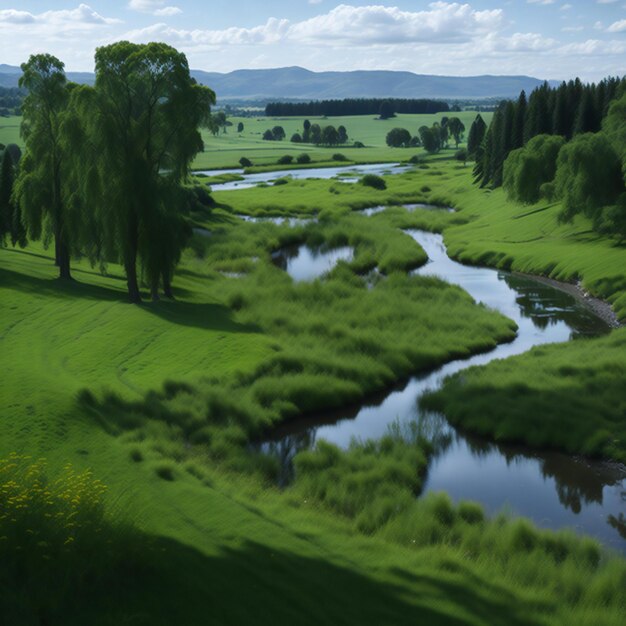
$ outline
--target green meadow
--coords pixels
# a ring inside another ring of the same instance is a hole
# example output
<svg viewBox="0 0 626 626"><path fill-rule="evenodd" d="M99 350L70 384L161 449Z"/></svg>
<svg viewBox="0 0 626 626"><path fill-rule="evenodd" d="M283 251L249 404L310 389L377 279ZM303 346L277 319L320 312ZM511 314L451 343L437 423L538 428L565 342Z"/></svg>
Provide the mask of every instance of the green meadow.
<svg viewBox="0 0 626 626"><path fill-rule="evenodd" d="M426 254L402 229L421 228L443 232L452 254L463 260L583 281L585 288L613 302L620 317L626 317L622 247L592 234L583 219L567 227L554 224L558 206L517 207L500 192L484 192L471 185L470 167L438 157L405 174L387 177L385 191L334 181L294 181L242 191L213 193L216 207L191 215L196 232L173 281L177 300L128 305L122 268L110 264L105 273L76 260L71 285L57 281L52 251L34 243L25 249L0 248L0 328L3 378L0 447L0 484L12 484L12 502L26 503L30 515L17 531L10 518L0 518L0 558L9 565L0 575L0 602L12 624L355 624L621 624L626 606L626 562L571 532L541 532L528 523L501 515L489 520L475 503L452 504L444 493L418 500L431 450L418 434L393 432L378 442L354 442L345 452L326 443L295 457L296 480L282 491L276 485L278 462L250 445L276 425L306 413L354 403L401 380L449 360L488 349L515 336L511 321L474 303L466 293L439 280L408 275L406 271L426 263ZM234 167L243 154L259 165L306 150L304 146L268 145L258 137L271 123L244 119L245 131L208 139L196 167ZM528 356L537 372L528 387L541 383L540 371L558 372L570 351L604 354L601 383L614 395L587 395L585 407L606 409L617 392L621 333L607 338L552 347ZM320 162L339 150L355 161L393 161L416 151L384 149L386 128L425 124L414 115L383 122L344 117L326 122L345 125L351 138L373 147L361 149L310 150ZM302 243L315 248L352 247L355 255L319 281L296 283L270 260L273 251ZM295 227L245 222L236 215L315 216L318 221ZM620 416L604 410L601 421L585 425L585 437L596 437ZM414 201L455 207L458 212L407 210L398 205ZM1 539L11 531L28 557L28 570ZM75 504L78 521L63 494L79 489L87 505ZM374 204L390 208L368 219L358 210ZM516 373L512 370L499 376L505 395ZM68 574L58 578L49 564L54 556ZM55 489L36 479L40 471L57 483ZM288 135L302 120L281 120ZM613 449L599 445L589 453L611 454ZM0 129L0 142L13 131L7 124ZM385 277L372 280L368 273L376 267ZM62 523L48 523L50 510ZM102 555L87 564L84 554ZM494 404L507 407L499 394Z"/></svg>
<svg viewBox="0 0 626 626"><path fill-rule="evenodd" d="M281 118L248 118L228 117L233 125L227 128L227 132L214 136L207 131L202 131L206 149L197 156L193 167L200 170L206 169L239 168L239 158L245 156L258 166L274 165L280 157L288 154L295 157L303 153L309 154L314 162L331 162L334 154L341 153L350 161L362 163L405 161L416 154L426 154L422 148L388 148L385 142L386 135L394 127L404 127L416 136L419 127L439 122L444 114L412 115L399 114L394 118L380 121L373 116L349 116L322 118L317 117L305 118L321 125L345 125L349 136L349 144L332 148L317 147L311 144L298 144L288 141L295 132L302 132L304 118L293 117ZM0 118L0 143L15 143L21 146L22 141L19 135L20 117ZM264 141L262 137L264 131L278 125L285 129L286 139L278 142ZM451 114L460 118L466 127L466 137L476 112L464 112ZM365 148L352 148L354 141L359 141L364 144ZM482 113L483 117L488 124L493 113ZM243 133L237 133L238 122L244 123Z"/></svg>

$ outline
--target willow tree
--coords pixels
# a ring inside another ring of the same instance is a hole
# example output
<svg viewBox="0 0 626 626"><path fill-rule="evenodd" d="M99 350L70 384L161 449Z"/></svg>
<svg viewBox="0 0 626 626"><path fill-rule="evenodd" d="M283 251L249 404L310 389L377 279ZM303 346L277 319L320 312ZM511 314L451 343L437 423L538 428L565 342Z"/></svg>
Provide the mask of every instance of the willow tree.
<svg viewBox="0 0 626 626"><path fill-rule="evenodd" d="M176 200L181 195L170 192L182 184L187 177L192 160L203 147L199 127L210 123L210 107L215 101L215 94L209 89L199 85L191 78L186 57L170 46L160 43L142 45L119 41L109 46L98 48L95 57L96 80L93 89L82 91L84 116L90 125L89 134L98 152L97 166L101 185L94 185L89 201L99 214L102 226L105 253L109 258L114 255L124 265L130 301L136 303L141 301L138 279L138 261L149 267L150 281L155 296L155 272L161 276L165 289L169 292L173 270L180 256L180 248L185 244L181 237L182 203Z"/></svg>
<svg viewBox="0 0 626 626"><path fill-rule="evenodd" d="M20 131L25 142L25 152L20 163L20 170L15 186L15 198L19 204L30 239L55 239L55 261L59 268L59 278L70 279L70 258L73 247L72 234L75 225L69 217L66 200L67 154L62 131L62 126L69 99L69 90L63 63L53 56L46 54L32 55L21 67L23 73L18 84L29 92L22 105L23 122Z"/></svg>

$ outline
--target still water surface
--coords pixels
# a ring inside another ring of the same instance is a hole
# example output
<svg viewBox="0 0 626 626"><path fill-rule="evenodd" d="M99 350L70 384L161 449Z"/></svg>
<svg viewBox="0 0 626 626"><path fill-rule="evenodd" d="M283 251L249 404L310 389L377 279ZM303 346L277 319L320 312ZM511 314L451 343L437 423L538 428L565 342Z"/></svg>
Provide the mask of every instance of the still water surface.
<svg viewBox="0 0 626 626"><path fill-rule="evenodd" d="M214 191L240 190L254 187L261 183L269 184L280 178L289 177L293 179L331 179L341 175L342 182L356 182L361 175L368 174L380 175L386 173L398 174L410 170L413 166L403 166L397 163L386 163L382 164L376 164L354 165L324 168L311 168L283 170L250 174L243 174L243 170L209 170L196 173L211 176L230 173L240 175L243 180L212 184L210 188ZM355 176L350 176L353 172Z"/></svg>
<svg viewBox="0 0 626 626"><path fill-rule="evenodd" d="M418 231L407 231L428 253L429 263L413 273L420 275L435 275L464 288L478 301L514 320L519 328L516 339L485 354L451 362L428 374L412 378L408 383L359 407L296 420L277 429L262 447L280 457L285 482L291 479L293 457L298 451L314 447L316 440L324 439L346 448L352 439L379 438L387 433L390 425L411 425L432 442L435 452L429 467L424 492L446 490L455 501L464 499L478 501L492 514L502 510L531 518L541 527L556 529L568 527L595 537L612 548L626 553L626 467L615 464L596 462L555 452L536 451L525 446L496 444L464 433L451 426L442 415L420 410L419 399L426 390L439 388L445 377L468 367L519 354L541 344L561 342L610 332L608 326L573 296L533 279L491 269L461 265L448 257L441 235ZM304 254L302 246L295 258L299 268L295 274L293 258L282 264L298 281L318 275L317 260ZM337 260L324 258L325 271ZM343 258L349 258L350 249L342 249Z"/></svg>

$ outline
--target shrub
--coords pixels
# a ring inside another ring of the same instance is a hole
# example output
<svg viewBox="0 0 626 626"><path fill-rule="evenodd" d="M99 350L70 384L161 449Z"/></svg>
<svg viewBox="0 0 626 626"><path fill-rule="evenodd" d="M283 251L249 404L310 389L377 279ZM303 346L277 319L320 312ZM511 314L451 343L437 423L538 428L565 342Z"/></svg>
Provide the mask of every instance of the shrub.
<svg viewBox="0 0 626 626"><path fill-rule="evenodd" d="M160 464L155 467L155 472L159 478L171 482L175 480L174 473L174 468L173 463L165 462Z"/></svg>
<svg viewBox="0 0 626 626"><path fill-rule="evenodd" d="M290 141L294 143L302 143L302 136L298 133L294 133L291 137Z"/></svg>
<svg viewBox="0 0 626 626"><path fill-rule="evenodd" d="M307 164L311 162L311 159L308 153L303 153L299 155L298 156L296 160L298 164Z"/></svg>
<svg viewBox="0 0 626 626"><path fill-rule="evenodd" d="M277 163L283 165L287 164L291 164L293 161L293 156L289 155L284 155L278 159Z"/></svg>
<svg viewBox="0 0 626 626"><path fill-rule="evenodd" d="M143 454L140 449L136 448L133 448L130 453L130 457L133 462L139 462L143 461Z"/></svg>
<svg viewBox="0 0 626 626"><path fill-rule="evenodd" d="M355 141L353 145L354 148L365 148L365 146L362 142L358 141Z"/></svg>
<svg viewBox="0 0 626 626"><path fill-rule="evenodd" d="M412 164L420 164L423 160L423 159L421 155L415 155L411 157L408 162Z"/></svg>
<svg viewBox="0 0 626 626"><path fill-rule="evenodd" d="M247 158L245 157L243 157L239 160L239 164L243 167L250 167L253 165L251 161Z"/></svg>
<svg viewBox="0 0 626 626"><path fill-rule="evenodd" d="M372 174L367 174L361 179L361 183L366 186L374 188L378 190L386 190L386 184L383 178L379 176Z"/></svg>
<svg viewBox="0 0 626 626"><path fill-rule="evenodd" d="M346 156L340 153L335 153L337 154L333 154L332 159L335 161L343 162L348 160Z"/></svg>
<svg viewBox="0 0 626 626"><path fill-rule="evenodd" d="M280 178L274 181L273 185L275 186L279 186L288 184L289 180L289 178L283 177L284 178Z"/></svg>
<svg viewBox="0 0 626 626"><path fill-rule="evenodd" d="M468 154L466 149L463 148L458 150L455 154L455 159L458 161L466 162L468 158Z"/></svg>

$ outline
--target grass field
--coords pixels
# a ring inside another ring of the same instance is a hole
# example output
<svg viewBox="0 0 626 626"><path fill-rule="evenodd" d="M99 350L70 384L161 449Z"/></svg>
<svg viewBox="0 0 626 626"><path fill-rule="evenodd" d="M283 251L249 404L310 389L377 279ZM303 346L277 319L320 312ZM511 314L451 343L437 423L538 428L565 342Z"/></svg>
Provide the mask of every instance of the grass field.
<svg viewBox="0 0 626 626"><path fill-rule="evenodd" d="M386 146L385 139L388 131L397 126L406 128L415 136L421 125L430 125L441 120L442 115L400 115L388 120L378 120L373 116L352 116L328 118L307 118L313 123L347 127L350 145L331 148L322 148L307 144L295 144L288 141L295 132L302 132L304 118L235 118L228 118L233 124L226 132L215 137L204 130L205 151L198 155L193 165L194 169L233 168L239 167L239 159L244 155L256 165L273 165L282 156L287 154L295 156L307 152L315 162L331 161L333 153L342 153L351 161L362 163L404 161L417 154L424 154L424 149L391 149ZM16 143L21 146L22 142L19 136L20 117L0 118L0 144ZM264 131L277 125L283 126L287 139L279 142L269 142L262 139ZM476 116L476 112L463 112L449 115L457 115L466 126L466 138L473 120ZM367 147L358 149L350 147L356 140L361 142ZM235 131L239 122L244 123L244 131L240 134ZM483 117L488 124L493 113L482 113Z"/></svg>
<svg viewBox="0 0 626 626"><path fill-rule="evenodd" d="M7 598L23 579L12 577L2 599L9 624L85 624L363 623L496 624L621 624L625 605L626 563L602 553L594 543L567 534L542 533L523 521L485 520L479 508L468 503L453 507L444 495L416 501L429 451L420 440L354 444L346 453L325 445L297 460L298 478L290 488L280 492L271 482L277 467L249 450L246 443L261 429L303 411L355 400L412 372L512 337L510 322L476 305L461 291L436 280L405 276L404 269L424 263L424 253L398 227L442 229L461 255L464 232L488 246L472 229L480 221L496 230L518 212L499 193L487 194L470 186L469 169L455 163L432 162L429 167L389 179L385 192L325 180L214 194L220 208L193 216L196 226L211 230L213 236L196 235L180 266L174 283L177 301L127 306L121 269L111 265L104 276L83 263L75 263L75 284L63 285L56 281L50 252L35 244L24 250L0 249L0 321L3 413L0 419L0 459L16 452L47 459L49 475L56 477L69 462L79 471L89 468L109 487L105 503L112 519L131 523L142 535L134 540L138 552L116 566L114 580L79 580L80 588L52 603L45 593L22 588ZM270 253L285 244L353 245L354 262L340 265L327 280L296 285L270 262ZM554 236L593 252L580 261L573 252L567 268L581 277L610 275L617 254L604 241L578 241L579 224ZM319 223L293 229L267 224L243 223L233 213L319 214ZM393 208L369 220L353 211L364 206L424 200L455 205L459 214ZM360 274L377 265L390 274L371 289ZM25 598L32 614L25 616L13 598ZM42 580L56 573L43 563ZM223 276L222 271L244 272L241 278ZM524 237L537 226L525 224ZM549 260L549 247L537 250Z"/></svg>

